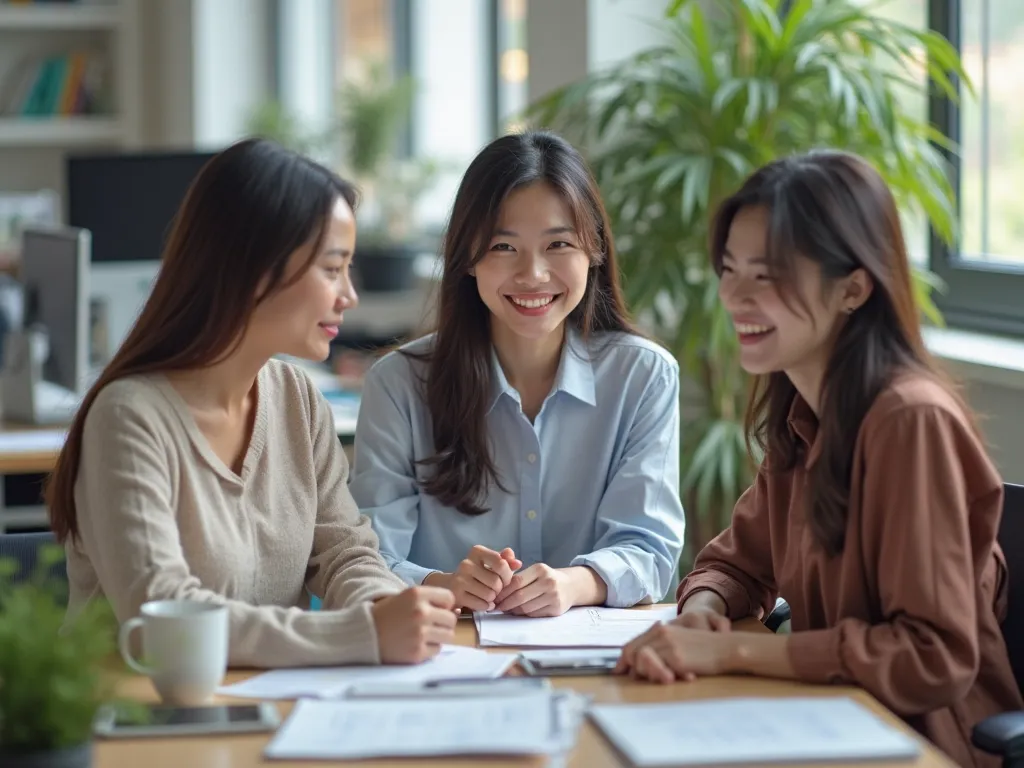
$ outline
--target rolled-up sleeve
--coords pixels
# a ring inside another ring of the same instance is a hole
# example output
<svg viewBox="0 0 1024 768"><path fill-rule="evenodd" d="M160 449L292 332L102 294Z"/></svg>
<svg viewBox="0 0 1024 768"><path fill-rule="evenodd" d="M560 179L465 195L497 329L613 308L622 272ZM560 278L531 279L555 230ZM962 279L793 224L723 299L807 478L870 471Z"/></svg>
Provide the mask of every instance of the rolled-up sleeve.
<svg viewBox="0 0 1024 768"><path fill-rule="evenodd" d="M411 420L408 412L403 410L389 385L388 376L382 373L382 363L393 369L402 362L388 359L377 364L366 376L358 416L350 484L351 494L360 510L370 518L379 539L380 552L394 574L410 585L420 584L433 569L423 567L408 560L414 534L418 525L420 508L418 485L415 470Z"/></svg>
<svg viewBox="0 0 1024 768"><path fill-rule="evenodd" d="M621 458L610 477L597 511L597 540L593 551L573 559L570 565L587 566L594 570L607 585L606 605L620 607L659 601L671 590L684 540L685 518L679 495L679 456L680 424L678 371L667 367L649 382L630 430Z"/></svg>
<svg viewBox="0 0 1024 768"><path fill-rule="evenodd" d="M676 597L679 609L696 592L712 591L726 603L728 617L733 621L751 616L762 619L770 613L778 596L774 570L766 475L767 469L762 467L751 486L736 503L729 526L704 547L697 557L692 571L680 583Z"/></svg>

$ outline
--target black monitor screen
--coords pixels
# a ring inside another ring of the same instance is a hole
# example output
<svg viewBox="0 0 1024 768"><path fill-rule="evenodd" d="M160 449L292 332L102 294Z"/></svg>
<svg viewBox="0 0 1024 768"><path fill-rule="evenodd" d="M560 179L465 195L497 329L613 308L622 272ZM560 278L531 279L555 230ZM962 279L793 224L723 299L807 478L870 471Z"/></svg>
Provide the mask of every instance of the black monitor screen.
<svg viewBox="0 0 1024 768"><path fill-rule="evenodd" d="M147 153L70 156L67 161L68 225L90 230L92 234L92 260L96 262L159 260L172 222L190 184L213 153L185 152Z"/></svg>

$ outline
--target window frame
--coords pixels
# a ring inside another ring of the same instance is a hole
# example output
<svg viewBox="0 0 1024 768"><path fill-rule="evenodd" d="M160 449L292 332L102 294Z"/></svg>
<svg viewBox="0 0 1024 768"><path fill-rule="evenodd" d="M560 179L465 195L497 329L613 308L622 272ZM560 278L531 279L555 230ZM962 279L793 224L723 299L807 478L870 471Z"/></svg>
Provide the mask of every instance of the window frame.
<svg viewBox="0 0 1024 768"><path fill-rule="evenodd" d="M499 62L500 28L500 0L479 0L484 3L487 23L487 44L490 51L485 102L491 138L497 138L501 129L499 94L500 84ZM415 59L412 6L413 0L391 0L392 43L394 52L394 69L397 76L414 75L413 64ZM274 21L268 46L273 63L270 79L272 91L276 98L281 98L283 64L282 57L286 47L282 40L282 18L287 0L275 0L272 7ZM399 138L400 150L405 157L412 157L416 146L413 120L408 120ZM334 27L332 2L332 18L330 24Z"/></svg>
<svg viewBox="0 0 1024 768"><path fill-rule="evenodd" d="M950 248L932 231L929 238L929 262L931 270L947 284L947 291L934 297L947 325L973 330L1020 336L1024 335L1024 265L984 262L964 258L958 246ZM961 47L962 0L928 0L929 28L945 37L959 51ZM934 126L957 145L960 140L960 111L955 103L933 88L929 104L929 117ZM955 190L958 216L961 208L961 189L960 185L961 163L958 153L943 151L950 167L951 179Z"/></svg>

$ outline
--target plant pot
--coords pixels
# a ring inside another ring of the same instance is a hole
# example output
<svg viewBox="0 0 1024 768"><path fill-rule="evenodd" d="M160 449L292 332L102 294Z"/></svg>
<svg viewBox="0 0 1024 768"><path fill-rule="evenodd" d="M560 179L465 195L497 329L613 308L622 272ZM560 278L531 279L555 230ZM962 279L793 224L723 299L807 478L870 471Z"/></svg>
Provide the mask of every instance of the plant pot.
<svg viewBox="0 0 1024 768"><path fill-rule="evenodd" d="M92 768L93 745L91 741L77 746L60 749L31 752L22 752L11 754L0 751L0 765L4 768Z"/></svg>
<svg viewBox="0 0 1024 768"><path fill-rule="evenodd" d="M365 245L357 245L354 264L359 277L359 287L366 292L382 293L404 291L413 289L416 281L415 262L420 250L409 244L395 243L373 243Z"/></svg>

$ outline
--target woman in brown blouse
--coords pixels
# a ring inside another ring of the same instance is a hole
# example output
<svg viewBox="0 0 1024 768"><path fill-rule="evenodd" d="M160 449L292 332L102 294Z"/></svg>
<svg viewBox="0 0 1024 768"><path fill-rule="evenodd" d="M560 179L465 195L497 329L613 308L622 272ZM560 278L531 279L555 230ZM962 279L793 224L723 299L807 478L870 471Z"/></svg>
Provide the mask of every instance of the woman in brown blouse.
<svg viewBox="0 0 1024 768"><path fill-rule="evenodd" d="M755 482L737 503L730 527L708 544L677 591L679 617L638 637L624 649L619 671L665 683L701 675L743 673L821 683L848 683L863 687L964 766L991 761L969 746L970 728L984 716L1024 706L1013 679L999 625L1005 605L1006 569L996 538L1002 503L1002 484L963 401L935 368L923 344L914 303L908 259L894 199L880 176L859 157L830 150L777 161L756 172L720 209L710 237L720 296L740 338L742 367L759 378L747 417L747 428L764 458ZM792 635L728 633L732 619L767 616L781 592L792 607Z"/></svg>

